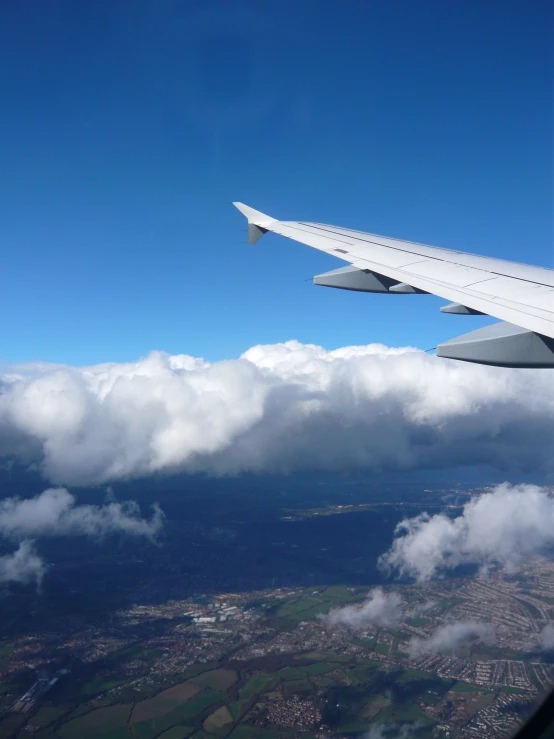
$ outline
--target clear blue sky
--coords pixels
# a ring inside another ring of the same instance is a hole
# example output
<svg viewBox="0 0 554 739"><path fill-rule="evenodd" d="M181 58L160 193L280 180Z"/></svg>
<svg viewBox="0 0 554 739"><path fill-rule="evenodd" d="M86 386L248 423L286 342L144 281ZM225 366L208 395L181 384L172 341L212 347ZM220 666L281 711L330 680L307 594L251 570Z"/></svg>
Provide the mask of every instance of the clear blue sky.
<svg viewBox="0 0 554 739"><path fill-rule="evenodd" d="M278 218L321 221L427 243L553 267L552 178L553 171L552 54L553 15L550 0L404 0L284 0L266 1L104 0L27 0L2 4L0 11L0 63L2 112L0 118L0 282L2 306L2 361L41 360L79 364L135 359L153 349L217 358L234 357L253 344L297 339L330 347L374 342L428 346L477 327L485 320L440 315L435 297L380 297L314 287L307 278L344 263L270 234L253 247L245 244L245 221L230 203L238 199Z"/></svg>

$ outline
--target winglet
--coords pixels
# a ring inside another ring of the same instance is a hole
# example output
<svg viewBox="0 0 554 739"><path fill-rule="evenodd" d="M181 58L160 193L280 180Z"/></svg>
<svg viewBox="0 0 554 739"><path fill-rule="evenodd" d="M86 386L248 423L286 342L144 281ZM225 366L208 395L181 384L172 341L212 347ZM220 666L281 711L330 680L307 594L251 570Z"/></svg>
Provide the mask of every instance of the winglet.
<svg viewBox="0 0 554 739"><path fill-rule="evenodd" d="M271 227L277 220L240 202L234 202L233 205L248 219L248 243L253 244L257 242Z"/></svg>

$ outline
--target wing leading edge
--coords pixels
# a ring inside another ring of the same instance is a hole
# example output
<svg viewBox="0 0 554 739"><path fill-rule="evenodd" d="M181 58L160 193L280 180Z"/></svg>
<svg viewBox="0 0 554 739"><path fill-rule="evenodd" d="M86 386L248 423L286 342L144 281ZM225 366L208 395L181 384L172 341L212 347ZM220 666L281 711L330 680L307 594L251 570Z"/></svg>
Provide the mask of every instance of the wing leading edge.
<svg viewBox="0 0 554 739"><path fill-rule="evenodd" d="M437 356L491 365L510 367L554 367L554 270L399 240L368 233L317 223L277 220L241 203L233 203L248 220L248 241L253 244L268 231L281 235L338 257L351 265L314 277L315 284L342 289L389 294L414 294L431 293L453 302L441 308L442 312L470 315L485 314L501 319L502 323L486 327L443 343L437 347Z"/></svg>

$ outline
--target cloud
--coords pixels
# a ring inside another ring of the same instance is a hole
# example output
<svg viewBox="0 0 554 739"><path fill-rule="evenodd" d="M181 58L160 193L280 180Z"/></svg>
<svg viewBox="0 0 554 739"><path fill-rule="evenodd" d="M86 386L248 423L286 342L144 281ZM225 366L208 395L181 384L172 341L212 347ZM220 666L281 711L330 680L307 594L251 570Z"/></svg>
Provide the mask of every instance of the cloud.
<svg viewBox="0 0 554 739"><path fill-rule="evenodd" d="M133 501L127 501L122 503L112 502L102 506L94 505L75 505L76 498L65 488L52 488L31 499L10 498L0 501L0 536L9 539L19 540L30 537L35 538L49 536L84 535L97 538L114 533L122 533L135 536L143 536L152 539L159 533L164 523L164 514L157 505L153 506L154 510L150 520L141 517L139 505Z"/></svg>
<svg viewBox="0 0 554 739"><path fill-rule="evenodd" d="M408 723L396 724L388 722L386 723L381 723L370 728L370 730L362 735L362 739L394 739L406 739L414 734L421 725L417 723Z"/></svg>
<svg viewBox="0 0 554 739"><path fill-rule="evenodd" d="M396 528L396 538L390 550L380 557L380 567L385 570L396 570L402 575L408 575L422 582L429 580L445 571L467 563L480 565L484 569L497 564L514 571L521 557L539 553L554 545L554 498L546 489L531 485L512 486L505 483L494 488L491 492L476 496L465 504L461 515L452 519L443 514L430 515L424 514L402 521Z"/></svg>
<svg viewBox="0 0 554 739"><path fill-rule="evenodd" d="M415 637L410 640L410 651L413 656L428 654L448 653L478 638L488 643L494 642L495 638L494 628L490 625L474 621L461 621L440 626L429 638L425 639Z"/></svg>
<svg viewBox="0 0 554 739"><path fill-rule="evenodd" d="M47 565L41 557L36 554L34 547L33 542L26 540L21 542L18 549L13 553L0 557L0 583L15 582L23 584L27 584L34 582L38 588L47 569Z"/></svg>
<svg viewBox="0 0 554 739"><path fill-rule="evenodd" d="M541 648L546 651L554 649L554 624L548 622L541 631L539 635L539 641Z"/></svg>
<svg viewBox="0 0 554 739"><path fill-rule="evenodd" d="M508 471L552 472L554 468L554 384L547 372L499 369L442 360L414 350L371 345L328 350L294 341L281 344L253 347L237 359L210 364L194 357L156 352L134 363L109 363L83 368L37 363L5 369L0 397L0 453L39 463L45 475L56 484L94 484L166 471L204 472L216 474L310 470L443 468L484 464Z"/></svg>
<svg viewBox="0 0 554 739"><path fill-rule="evenodd" d="M329 626L343 625L357 629L369 625L386 627L398 625L402 614L402 598L395 593L386 593L380 588L376 588L370 591L368 599L363 604L347 606L333 609L326 615L320 618Z"/></svg>
<svg viewBox="0 0 554 739"><path fill-rule="evenodd" d="M48 566L35 550L34 543L30 540L43 537L84 535L98 540L109 534L120 533L133 536L139 536L154 540L164 525L165 517L160 507L154 504L151 519L142 518L137 502L131 501L120 503L113 501L103 505L76 505L76 498L66 488L52 488L31 499L9 498L0 501L0 537L5 540L21 542L16 552L0 557L0 583L15 582L26 584L34 582L39 588Z"/></svg>

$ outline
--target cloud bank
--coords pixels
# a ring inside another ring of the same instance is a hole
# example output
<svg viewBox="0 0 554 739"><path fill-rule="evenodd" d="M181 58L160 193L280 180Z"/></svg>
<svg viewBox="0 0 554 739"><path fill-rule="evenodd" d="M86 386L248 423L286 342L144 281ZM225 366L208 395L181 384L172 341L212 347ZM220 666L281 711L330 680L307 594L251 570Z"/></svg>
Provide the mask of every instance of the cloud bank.
<svg viewBox="0 0 554 739"><path fill-rule="evenodd" d="M508 471L552 472L554 468L554 385L548 372L491 368L439 359L414 350L388 348L381 345L356 346L330 351L292 341L282 344L254 347L237 359L210 364L198 358L153 353L137 362L122 364L109 363L85 368L36 364L8 368L2 376L0 400L0 453L39 463L45 475L56 484L92 484L167 471L204 472L215 474L309 470L432 468L486 464Z"/></svg>
<svg viewBox="0 0 554 739"><path fill-rule="evenodd" d="M521 557L542 552L554 545L554 497L545 489L532 485L511 486L505 482L489 492L472 498L464 507L461 515L452 519L443 514L430 515L424 514L402 521L396 528L396 537L390 550L380 557L380 566L385 570L394 570L423 582L463 564L476 564L485 569L491 566L500 565L510 570L516 570Z"/></svg>
<svg viewBox="0 0 554 739"><path fill-rule="evenodd" d="M26 584L33 582L39 587L48 568L46 563L36 552L33 540L42 537L83 535L97 540L114 533L144 537L153 541L163 528L165 517L158 505L153 505L153 513L150 519L142 518L137 502L127 501L122 503L112 502L105 505L76 505L76 499L66 488L50 489L31 499L10 498L0 501L0 537L5 540L20 542L17 551L0 558L0 583L15 582Z"/></svg>
<svg viewBox="0 0 554 739"><path fill-rule="evenodd" d="M494 629L491 625L473 621L460 621L440 626L427 640L415 637L410 641L410 651L413 657L425 654L432 654L449 653L465 645L478 638L488 643L493 643L495 639Z"/></svg>
<svg viewBox="0 0 554 739"><path fill-rule="evenodd" d="M402 599L397 593L386 593L380 588L376 588L370 591L368 599L363 604L347 606L333 609L326 615L321 617L322 621L331 626L344 625L356 629L369 625L388 627L397 625L402 615Z"/></svg>

